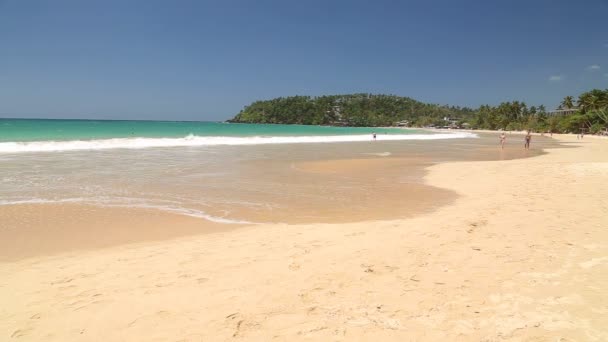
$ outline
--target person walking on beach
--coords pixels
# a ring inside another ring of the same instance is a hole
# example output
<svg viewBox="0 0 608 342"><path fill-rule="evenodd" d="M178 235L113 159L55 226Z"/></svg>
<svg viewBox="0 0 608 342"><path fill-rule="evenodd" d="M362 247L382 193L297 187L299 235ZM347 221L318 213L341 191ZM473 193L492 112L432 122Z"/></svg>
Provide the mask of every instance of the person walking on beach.
<svg viewBox="0 0 608 342"><path fill-rule="evenodd" d="M506 140L506 134L503 132L502 132L499 138L500 138L501 149L504 149L504 147Z"/></svg>
<svg viewBox="0 0 608 342"><path fill-rule="evenodd" d="M530 149L531 135L529 131L528 131L527 135L525 137L525 149Z"/></svg>
<svg viewBox="0 0 608 342"><path fill-rule="evenodd" d="M372 135L374 142L376 140L376 136L377 137L375 132L373 132Z"/></svg>

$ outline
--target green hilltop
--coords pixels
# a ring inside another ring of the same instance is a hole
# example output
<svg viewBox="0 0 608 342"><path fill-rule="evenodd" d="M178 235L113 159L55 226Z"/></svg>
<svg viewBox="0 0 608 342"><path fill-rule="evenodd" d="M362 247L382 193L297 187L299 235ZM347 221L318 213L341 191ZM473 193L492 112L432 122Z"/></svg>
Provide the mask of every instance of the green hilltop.
<svg viewBox="0 0 608 342"><path fill-rule="evenodd" d="M385 126L442 127L466 127L476 129L530 130L540 132L580 132L599 133L604 131L608 125L608 89L602 90L595 89L579 95L576 107L572 96L566 96L558 111L547 112L543 105L529 107L526 103L519 101L504 102L497 106L483 105L476 109L464 107L424 103L408 97L378 94L355 94L316 96L294 96L254 102L244 108L229 122L238 123L291 124L371 127Z"/></svg>
<svg viewBox="0 0 608 342"><path fill-rule="evenodd" d="M443 106L425 103L406 97L391 95L357 94L348 94L346 95L331 95L314 97L308 96L302 96L282 97L264 101L257 101L247 106L230 121L244 123L261 123L350 126L393 126L400 122L408 121L409 123L430 124L429 118L442 118L448 116L465 117L472 114L472 110L465 108Z"/></svg>

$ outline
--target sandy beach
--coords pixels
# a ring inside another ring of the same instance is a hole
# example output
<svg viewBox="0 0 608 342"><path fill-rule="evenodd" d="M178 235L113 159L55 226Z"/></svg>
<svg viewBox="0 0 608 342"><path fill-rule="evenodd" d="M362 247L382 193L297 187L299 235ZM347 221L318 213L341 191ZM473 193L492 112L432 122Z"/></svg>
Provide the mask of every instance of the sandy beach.
<svg viewBox="0 0 608 342"><path fill-rule="evenodd" d="M106 241L80 249L58 245L42 235L38 245L53 244L41 253L9 252L0 264L0 341L283 341L306 340L331 341L502 341L608 341L608 140L554 135L565 147L546 150L546 154L515 160L447 162L431 166L424 177L426 184L457 194L450 203L408 219L334 224L280 224L247 226L198 234L193 220L157 214L155 231L162 231L162 226L178 227L179 234L158 233L149 239ZM100 212L97 233L110 223ZM322 165L311 165L316 171L329 169ZM80 236L63 232L66 240ZM136 234L147 234L139 227Z"/></svg>

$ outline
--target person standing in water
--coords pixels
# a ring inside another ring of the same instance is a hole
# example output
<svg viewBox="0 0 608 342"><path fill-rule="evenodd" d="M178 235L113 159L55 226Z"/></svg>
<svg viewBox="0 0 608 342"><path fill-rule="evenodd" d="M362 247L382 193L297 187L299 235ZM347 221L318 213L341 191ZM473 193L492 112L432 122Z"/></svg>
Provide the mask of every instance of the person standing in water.
<svg viewBox="0 0 608 342"><path fill-rule="evenodd" d="M506 134L503 132L502 132L499 138L500 138L501 149L504 149L504 147L506 140Z"/></svg>
<svg viewBox="0 0 608 342"><path fill-rule="evenodd" d="M525 137L525 149L530 149L531 135L529 131L528 131L527 135Z"/></svg>

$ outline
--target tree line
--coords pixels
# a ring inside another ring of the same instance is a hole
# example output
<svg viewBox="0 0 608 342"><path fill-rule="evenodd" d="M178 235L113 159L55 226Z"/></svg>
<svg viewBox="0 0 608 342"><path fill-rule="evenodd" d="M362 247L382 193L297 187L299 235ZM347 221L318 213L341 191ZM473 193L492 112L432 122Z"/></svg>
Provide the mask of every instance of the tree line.
<svg viewBox="0 0 608 342"><path fill-rule="evenodd" d="M497 106L483 105L476 109L464 107L423 103L408 97L402 97L394 95L366 94L331 95L314 97L306 96L279 97L271 100L257 101L245 107L229 122L242 123L323 125L370 127L404 125L416 127L442 127L446 125L479 129L528 130L538 132L579 132L583 130L590 133L597 133L606 129L608 125L608 90L593 89L580 95L576 101L573 96L566 96L560 105L560 109L567 110L568 114L548 113L544 106L531 106L519 101L503 102Z"/></svg>
<svg viewBox="0 0 608 342"><path fill-rule="evenodd" d="M482 129L525 130L538 132L573 133L588 133L595 134L605 132L608 126L608 89L604 90L595 89L579 95L576 101L573 96L565 96L557 110L548 114L544 106L534 106L528 107L525 103L516 101L502 103L495 107L485 105L476 110L474 117L470 119L469 123L472 128Z"/></svg>

